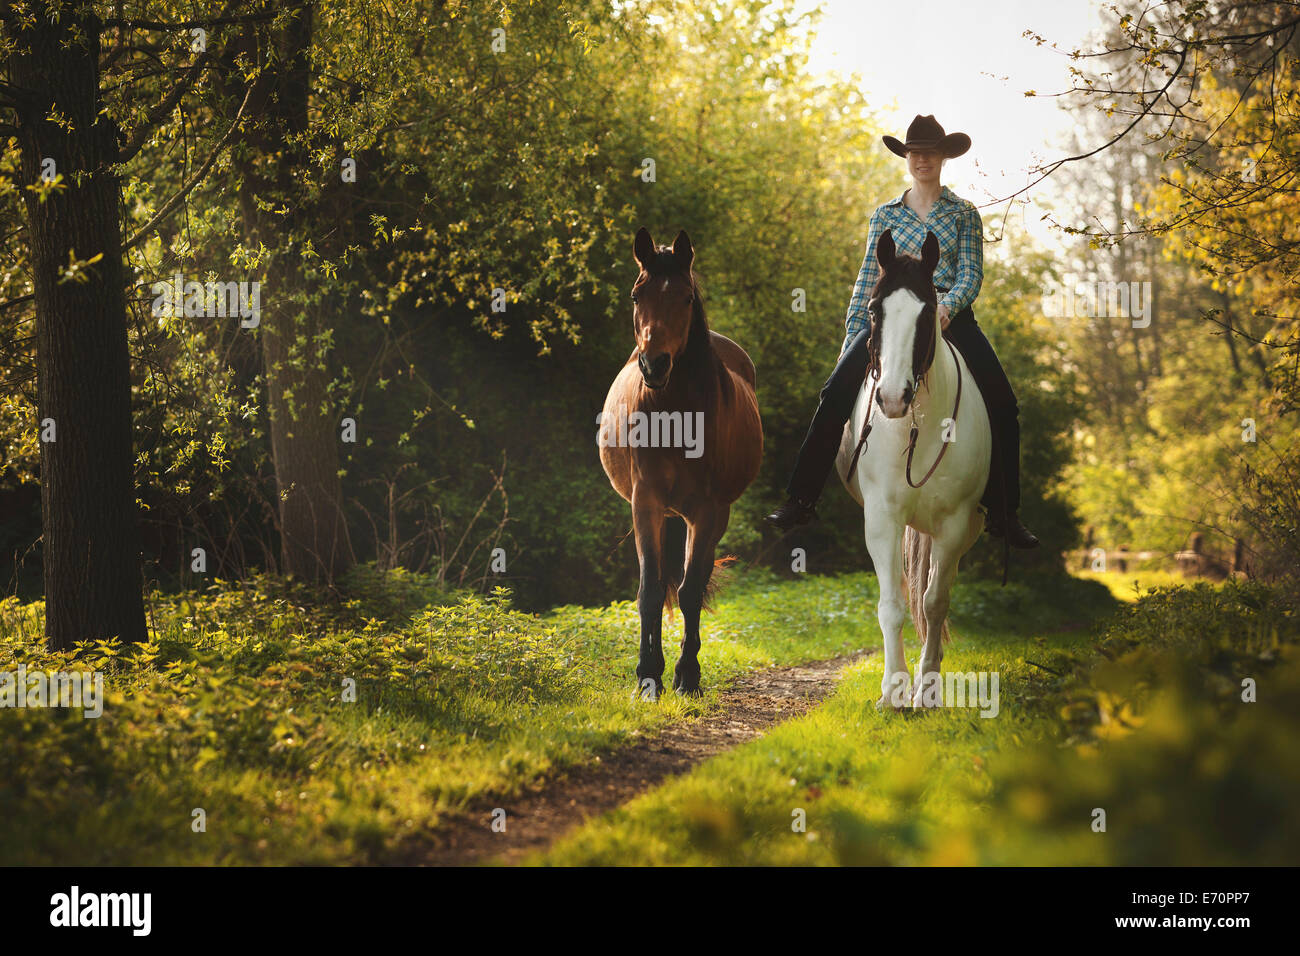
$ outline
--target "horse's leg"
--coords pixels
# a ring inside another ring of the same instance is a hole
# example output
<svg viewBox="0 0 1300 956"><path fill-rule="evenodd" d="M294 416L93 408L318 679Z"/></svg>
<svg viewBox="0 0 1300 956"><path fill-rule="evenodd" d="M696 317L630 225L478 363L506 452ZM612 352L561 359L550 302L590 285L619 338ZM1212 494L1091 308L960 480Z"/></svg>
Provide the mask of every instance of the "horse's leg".
<svg viewBox="0 0 1300 956"><path fill-rule="evenodd" d="M911 679L903 649L902 631L906 609L902 583L902 525L881 517L878 511L869 508L866 519L866 542L876 573L880 595L878 603L878 618L884 645L884 672L881 685L882 695L877 703L877 707L890 706L900 710L911 701Z"/></svg>
<svg viewBox="0 0 1300 956"><path fill-rule="evenodd" d="M714 567L716 547L729 521L729 506L709 503L699 509L689 525L685 572L678 596L683 618L683 635L680 655L675 668L673 687L677 692L692 696L700 694L700 667L697 656L701 645L699 627L704 598Z"/></svg>
<svg viewBox="0 0 1300 956"><path fill-rule="evenodd" d="M959 562L981 531L981 523L973 507L949 518L932 538L930 560L931 575L922 600L928 636L919 661L913 706L925 707L943 703L940 666L943 655L942 630L949 611L952 587L955 581Z"/></svg>
<svg viewBox="0 0 1300 956"><path fill-rule="evenodd" d="M633 490L633 519L640 569L640 583L638 593L638 608L641 625L639 660L636 671L639 693L647 699L657 699L663 688L662 679L664 660L662 648L662 616L666 593L661 571L661 558L662 534L665 517L664 508L657 498L638 485Z"/></svg>

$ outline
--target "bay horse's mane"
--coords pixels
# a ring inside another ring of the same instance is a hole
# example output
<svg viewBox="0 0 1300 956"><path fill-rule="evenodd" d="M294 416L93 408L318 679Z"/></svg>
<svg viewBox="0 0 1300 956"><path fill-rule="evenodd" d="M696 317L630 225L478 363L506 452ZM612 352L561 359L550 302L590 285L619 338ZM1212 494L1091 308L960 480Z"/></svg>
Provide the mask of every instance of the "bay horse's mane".
<svg viewBox="0 0 1300 956"><path fill-rule="evenodd" d="M692 318L686 345L681 354L675 361L678 366L690 372L701 374L709 367L712 354L708 324L699 279L692 267L686 270L686 277L690 281L692 293ZM642 265L650 277L682 276L683 271L670 246L656 246L656 257L648 266Z"/></svg>
<svg viewBox="0 0 1300 956"><path fill-rule="evenodd" d="M650 278L662 278L685 275L690 282L692 293L692 317L686 345L675 361L674 381L689 394L693 394L698 408L708 414L710 419L719 401L729 405L734 399L734 383L722 360L714 351L699 278L692 268L683 271L670 246L658 245L653 261L642 266ZM661 400L656 396L645 396L655 403Z"/></svg>

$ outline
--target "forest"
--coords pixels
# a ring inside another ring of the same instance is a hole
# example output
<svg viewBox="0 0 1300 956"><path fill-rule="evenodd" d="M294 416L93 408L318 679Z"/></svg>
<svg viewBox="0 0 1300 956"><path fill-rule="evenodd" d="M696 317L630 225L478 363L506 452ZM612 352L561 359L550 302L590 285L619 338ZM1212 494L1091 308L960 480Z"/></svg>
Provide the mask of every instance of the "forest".
<svg viewBox="0 0 1300 956"><path fill-rule="evenodd" d="M832 486L816 523L784 535L769 525L839 346L873 207L907 189L906 167L879 144L908 120L847 76L809 69L819 14L794 0L219 0L11 0L0 7L0 669L103 674L103 717L85 721L18 704L1 709L0 863L466 863L490 857L467 836L485 814L678 724L715 719L756 671L835 659L849 668L823 702L754 722L760 740L702 759L694 769L509 857L551 863L1221 863L1293 861L1299 827L1280 838L1258 820L1295 820L1300 463L1300 4L1286 0L1120 0L1103 8L1093 49L1061 50L1072 89L1054 92L1073 125L1032 178L1052 189L982 203L984 275L975 310L1020 398L1023 517L1045 544L1010 557L986 534L964 558L952 608L957 670L1002 672L1003 718L991 721L973 779L944 756L971 747L961 715L939 714L929 729L860 710L879 666L876 598L858 504ZM646 225L661 243L688 232L710 327L743 345L756 366L763 463L718 544L732 579L704 623L705 698L633 702L638 556L629 509L600 468L594 422L633 345L634 234ZM1168 802L1128 820L1148 838L1096 848L1079 814L1140 786ZM790 824L783 780L798 777L828 839L794 848L769 834ZM1244 676L1270 687L1244 717L1228 716ZM1234 822L1195 808L1237 794ZM850 748L832 730L847 725L874 743ZM1191 785L1179 769L1191 751L1205 756ZM197 809L217 833L196 843ZM1025 223L1041 214L1051 245Z"/></svg>

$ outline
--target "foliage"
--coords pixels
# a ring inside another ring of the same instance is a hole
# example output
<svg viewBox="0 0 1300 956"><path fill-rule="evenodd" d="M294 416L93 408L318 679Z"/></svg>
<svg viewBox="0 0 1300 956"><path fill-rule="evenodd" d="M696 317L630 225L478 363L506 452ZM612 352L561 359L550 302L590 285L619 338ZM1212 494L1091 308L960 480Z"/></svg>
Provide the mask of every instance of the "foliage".
<svg viewBox="0 0 1300 956"><path fill-rule="evenodd" d="M1133 2L1118 3L1094 51L1073 51L1075 88L1065 102L1083 131L1072 152L1091 156L1075 170L1066 200L1065 231L1088 239L1075 258L1081 275L1152 282L1156 305L1149 329L1129 329L1127 317L1092 317L1065 327L1090 406L1078 430L1079 464L1070 475L1069 492L1100 543L1176 552L1194 530L1218 532L1221 552L1236 538L1246 541L1255 573L1274 578L1293 577L1300 560L1294 530L1300 522L1293 482L1300 426L1296 421L1297 368L1297 246L1285 234L1296 213L1296 93L1300 67L1300 36L1294 0L1267 0L1251 4L1208 4L1198 0L1178 0L1154 6Z"/></svg>
<svg viewBox="0 0 1300 956"><path fill-rule="evenodd" d="M703 663L707 696L697 704L669 695L651 706L632 699L638 618L631 602L600 608L565 607L544 618L514 610L504 589L486 595L441 593L435 578L369 569L353 575L349 588L332 607L310 589L268 577L150 600L156 639L144 645L86 644L63 654L43 650L40 605L0 601L0 659L5 669L99 670L105 685L104 715L96 720L54 708L1 708L0 861L13 864L316 863L394 862L416 860L440 827L463 826L466 804L509 796L556 771L665 725L717 707L718 686L751 668L823 658L855 648L862 634L856 618L872 582L850 589L831 579L815 579L798 588L755 573L705 622ZM206 832L191 829L196 807L206 811ZM346 680L355 682L355 703L345 701ZM666 644L681 623L665 630Z"/></svg>
<svg viewBox="0 0 1300 956"><path fill-rule="evenodd" d="M834 696L817 709L582 827L538 861L554 864L637 864L1269 865L1295 858L1299 785L1295 729L1300 712L1300 672L1295 654L1300 633L1293 595L1246 583L1147 592L1108 621L1095 641L1085 632L1059 630L1073 623L1062 610L1110 607L1081 581L1060 595L1040 586L1020 596L1033 612L1007 623L966 595L953 603L956 635L943 666L958 672L1000 671L1000 710L992 720L961 708L902 715L875 711L881 663L867 661L848 672ZM1242 678L1257 680L1258 703L1242 702ZM1106 830L1093 831L1094 808L1106 810ZM1014 589L988 589L1001 600ZM803 811L804 829L792 825Z"/></svg>

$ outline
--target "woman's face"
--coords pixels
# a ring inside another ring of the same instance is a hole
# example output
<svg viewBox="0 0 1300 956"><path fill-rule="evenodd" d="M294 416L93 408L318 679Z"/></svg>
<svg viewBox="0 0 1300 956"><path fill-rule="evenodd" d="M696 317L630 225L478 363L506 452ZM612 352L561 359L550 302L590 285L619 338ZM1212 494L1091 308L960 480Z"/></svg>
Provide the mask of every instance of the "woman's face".
<svg viewBox="0 0 1300 956"><path fill-rule="evenodd" d="M918 184L929 184L938 182L943 164L943 158L937 150L927 149L915 149L907 151L907 160L909 173Z"/></svg>

